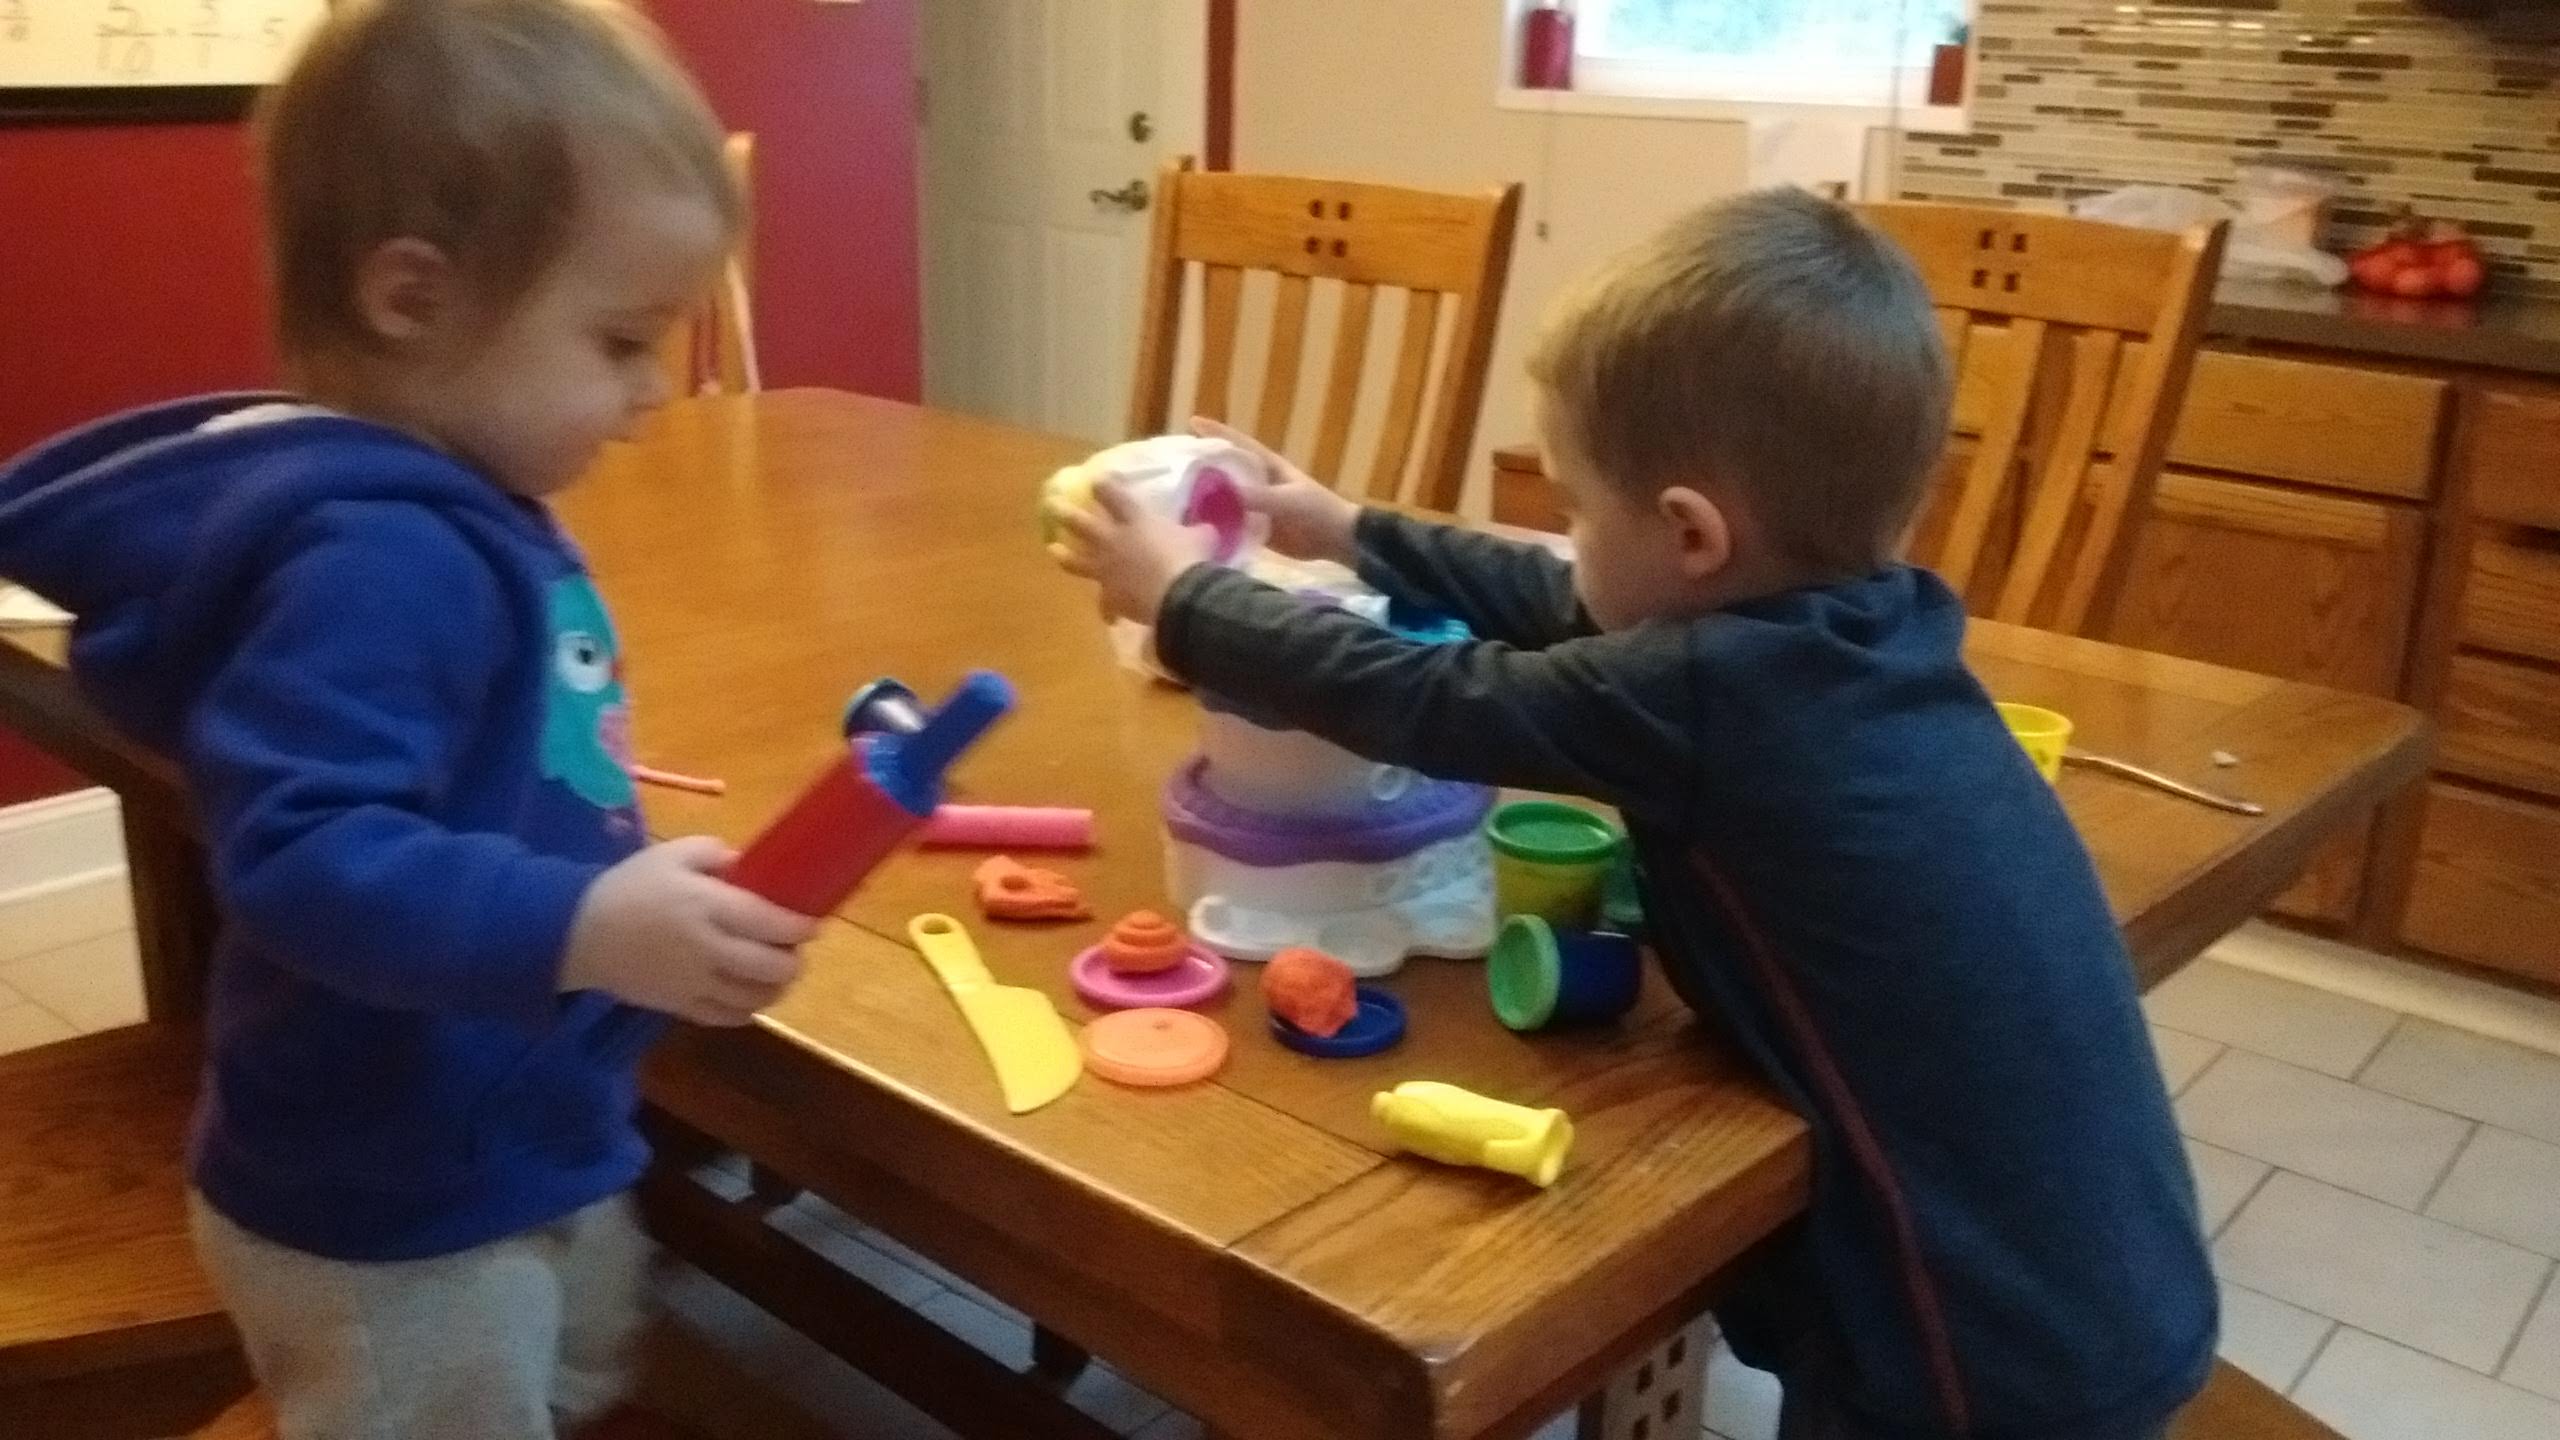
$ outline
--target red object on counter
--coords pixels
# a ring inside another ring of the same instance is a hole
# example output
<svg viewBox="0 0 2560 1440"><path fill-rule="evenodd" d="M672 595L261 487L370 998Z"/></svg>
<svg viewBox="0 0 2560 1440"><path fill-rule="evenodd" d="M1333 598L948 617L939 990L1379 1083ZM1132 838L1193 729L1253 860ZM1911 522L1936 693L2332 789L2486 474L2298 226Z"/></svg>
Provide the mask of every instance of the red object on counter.
<svg viewBox="0 0 2560 1440"><path fill-rule="evenodd" d="M2349 272L2358 287L2369 292L2415 300L2442 297L2468 299L2478 294L2486 279L2486 266L2474 240L2454 221L2422 221L2404 207L2401 215L2382 239L2350 257Z"/></svg>
<svg viewBox="0 0 2560 1440"><path fill-rule="evenodd" d="M1556 0L1545 0L1526 14L1521 42L1520 84L1525 88L1562 90L1571 88L1574 49L1572 13Z"/></svg>

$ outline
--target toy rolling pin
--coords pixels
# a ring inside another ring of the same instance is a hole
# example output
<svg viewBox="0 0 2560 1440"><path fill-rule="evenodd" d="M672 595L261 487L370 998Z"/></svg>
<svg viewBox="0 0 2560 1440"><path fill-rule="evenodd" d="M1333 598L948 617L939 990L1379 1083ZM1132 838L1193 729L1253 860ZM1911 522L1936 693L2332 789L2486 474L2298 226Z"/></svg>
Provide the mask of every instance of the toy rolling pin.
<svg viewBox="0 0 2560 1440"><path fill-rule="evenodd" d="M938 808L919 836L919 844L930 847L1008 850L1089 850L1095 845L1095 817L1090 808L945 804Z"/></svg>
<svg viewBox="0 0 2560 1440"><path fill-rule="evenodd" d="M903 698L913 723L866 724L849 714L847 730L854 733L845 755L806 790L745 849L726 877L733 883L806 916L832 914L874 867L931 817L941 801L943 774L955 759L1013 706L1012 688L999 676L982 670L969 675L937 711L914 708L912 693L890 682L867 689L853 708L877 710L884 692Z"/></svg>
<svg viewBox="0 0 2560 1440"><path fill-rule="evenodd" d="M1574 1134L1570 1119L1560 1108L1542 1110L1506 1103L1442 1082L1408 1081L1373 1096L1372 1113L1407 1150L1444 1163L1483 1167L1519 1176L1541 1187L1551 1185L1561 1171Z"/></svg>

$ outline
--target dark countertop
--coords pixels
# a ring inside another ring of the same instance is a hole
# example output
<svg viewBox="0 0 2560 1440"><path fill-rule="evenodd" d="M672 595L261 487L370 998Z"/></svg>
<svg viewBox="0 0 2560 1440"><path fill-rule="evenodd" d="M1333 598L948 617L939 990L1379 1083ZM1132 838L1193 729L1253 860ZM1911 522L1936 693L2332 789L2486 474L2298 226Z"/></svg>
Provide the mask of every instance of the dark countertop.
<svg viewBox="0 0 2560 1440"><path fill-rule="evenodd" d="M2207 322L2209 337L2340 350L2381 357L2504 370L2560 378L2560 299L2500 295L2473 302L2418 301L2264 281L2227 281L2219 286Z"/></svg>

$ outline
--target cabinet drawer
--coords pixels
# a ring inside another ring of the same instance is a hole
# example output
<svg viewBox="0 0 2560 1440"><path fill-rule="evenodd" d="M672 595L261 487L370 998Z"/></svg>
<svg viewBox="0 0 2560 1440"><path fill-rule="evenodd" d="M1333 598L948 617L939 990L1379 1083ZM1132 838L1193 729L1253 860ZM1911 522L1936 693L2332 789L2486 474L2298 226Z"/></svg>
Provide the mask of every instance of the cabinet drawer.
<svg viewBox="0 0 2560 1440"><path fill-rule="evenodd" d="M2560 808L2437 783L2429 788L2418 859L2399 934L2407 943L2460 960L2506 970L2547 984L2560 984Z"/></svg>
<svg viewBox="0 0 2560 1440"><path fill-rule="evenodd" d="M2442 767L2470 777L2560 795L2560 673L2467 653L2453 658L2440 714L2443 731L2439 759Z"/></svg>
<svg viewBox="0 0 2560 1440"><path fill-rule="evenodd" d="M2198 353L2166 454L2170 463L2408 498L2424 498L2433 492L2438 441L2450 388L2441 380L2332 364L2205 350ZM2010 338L2004 329L1978 326L1967 339L1954 402L1954 428L1962 434L1977 434L1993 403L1992 376L2004 374ZM2110 451L2130 445L2132 417L2124 409L2128 384L2148 353L2139 342L2124 350L2103 433Z"/></svg>
<svg viewBox="0 0 2560 1440"><path fill-rule="evenodd" d="M2483 390L2474 399L2464 462L2471 472L2471 507L2477 515L2511 522L2560 529L2560 393Z"/></svg>
<svg viewBox="0 0 2560 1440"><path fill-rule="evenodd" d="M2519 531L2503 534L2483 530L2475 541L2461 609L2461 638L2472 644L2560 662L2560 533Z"/></svg>
<svg viewBox="0 0 2560 1440"><path fill-rule="evenodd" d="M2121 644L2364 693L2391 694L2397 688L2423 564L2426 519L2414 506L2171 471L2160 477L2151 515L2137 535L2107 637Z"/></svg>
<svg viewBox="0 0 2560 1440"><path fill-rule="evenodd" d="M2169 458L2182 464L2405 497L2426 497L2433 489L2436 450L2449 387L2441 380L2336 365L2205 350L2198 354L2184 407L2169 445Z"/></svg>

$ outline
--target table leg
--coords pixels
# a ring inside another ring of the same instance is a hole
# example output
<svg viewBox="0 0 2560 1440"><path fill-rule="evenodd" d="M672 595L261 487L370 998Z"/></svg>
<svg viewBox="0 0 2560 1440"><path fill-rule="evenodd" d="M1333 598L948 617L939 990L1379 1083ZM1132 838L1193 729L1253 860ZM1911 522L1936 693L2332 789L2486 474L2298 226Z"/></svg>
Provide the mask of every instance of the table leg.
<svg viewBox="0 0 2560 1440"><path fill-rule="evenodd" d="M156 1022L191 1017L202 1011L208 968L219 925L219 912L209 884L207 861L187 816L173 802L143 798L122 794L122 824L148 1017Z"/></svg>

